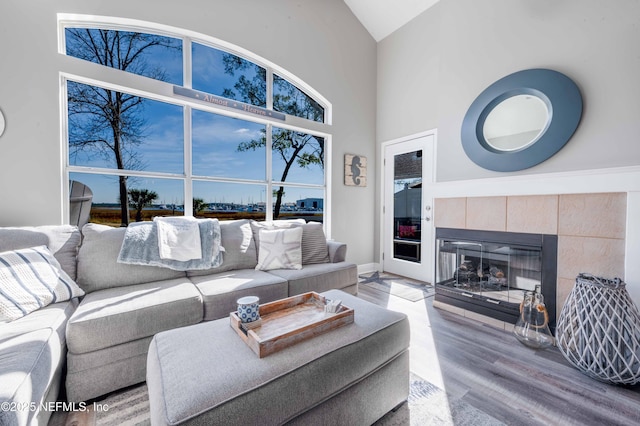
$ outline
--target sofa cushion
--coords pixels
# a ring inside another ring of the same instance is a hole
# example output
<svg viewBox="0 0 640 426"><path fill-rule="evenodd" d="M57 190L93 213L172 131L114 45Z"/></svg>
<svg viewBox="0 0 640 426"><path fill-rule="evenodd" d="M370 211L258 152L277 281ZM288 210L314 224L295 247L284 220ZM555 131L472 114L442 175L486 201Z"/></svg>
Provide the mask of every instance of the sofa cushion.
<svg viewBox="0 0 640 426"><path fill-rule="evenodd" d="M253 269L257 263L257 252L249 219L242 219L240 220L228 220L219 222L221 234L221 245L224 249L223 256L223 263L218 267L212 268L204 271L196 270L187 271L187 276L200 276L232 270L236 270L249 268Z"/></svg>
<svg viewBox="0 0 640 426"><path fill-rule="evenodd" d="M152 266L145 266L122 264L117 262L126 228L117 228L96 224L87 224L82 229L83 241L78 253L77 284L88 293L98 290L179 278L186 276L185 272Z"/></svg>
<svg viewBox="0 0 640 426"><path fill-rule="evenodd" d="M258 255L258 263L255 268L259 270L266 271L276 269L302 269L302 258L301 243L303 230L300 227L288 229L273 229L275 230L264 229L260 230L260 235Z"/></svg>
<svg viewBox="0 0 640 426"><path fill-rule="evenodd" d="M48 247L60 264L62 268L72 279L76 280L76 258L81 239L81 234L77 227L69 225L55 225L53 226L23 227L8 227L0 228L0 251L7 251L43 245Z"/></svg>
<svg viewBox="0 0 640 426"><path fill-rule="evenodd" d="M0 398L0 402L11 402L25 404L36 403L35 409L16 411L0 410L0 425L14 425L37 424L48 415L40 415L40 402L55 400L58 393L59 381L65 358L65 332L67 321L78 305L78 298L69 301L52 304L15 321L0 326Z"/></svg>
<svg viewBox="0 0 640 426"><path fill-rule="evenodd" d="M260 297L260 304L288 297L288 285L286 280L266 272L250 269L241 270L231 271L205 276L189 277L203 295L204 305L204 321L212 320L228 316L230 312L235 311L237 299L244 296L252 295Z"/></svg>
<svg viewBox="0 0 640 426"><path fill-rule="evenodd" d="M36 403L35 409L24 409L18 410L0 409L0 425L24 425L38 423L33 421L39 410L39 405L44 399L54 378L58 373L64 360L63 349L58 334L50 328L43 328L38 330L22 334L0 342L0 404L6 403L25 404Z"/></svg>
<svg viewBox="0 0 640 426"><path fill-rule="evenodd" d="M347 262L305 265L299 270L286 270L282 269L269 271L269 273L277 276L288 281L288 295L292 296L312 291L321 292L333 289L343 289L357 284L357 265Z"/></svg>
<svg viewBox="0 0 640 426"><path fill-rule="evenodd" d="M64 342L66 326L68 320L76 309L79 304L79 299L75 298L68 301L57 303L53 303L26 316L9 323L2 324L0 327L0 342L24 334L46 328L55 330L59 335L60 341Z"/></svg>
<svg viewBox="0 0 640 426"><path fill-rule="evenodd" d="M60 266L58 262L47 247L43 246L0 252L0 322L7 321L12 321L55 302L60 302L84 295L84 293Z"/></svg>
<svg viewBox="0 0 640 426"><path fill-rule="evenodd" d="M202 320L202 296L187 277L167 280L107 289L87 294L68 323L66 332L69 351L75 353L86 353L153 335L160 331L198 323Z"/></svg>
<svg viewBox="0 0 640 426"><path fill-rule="evenodd" d="M81 354L67 353L67 368L65 382L67 400L75 402L86 401L145 381L146 367L146 360L149 346L152 336L95 351Z"/></svg>

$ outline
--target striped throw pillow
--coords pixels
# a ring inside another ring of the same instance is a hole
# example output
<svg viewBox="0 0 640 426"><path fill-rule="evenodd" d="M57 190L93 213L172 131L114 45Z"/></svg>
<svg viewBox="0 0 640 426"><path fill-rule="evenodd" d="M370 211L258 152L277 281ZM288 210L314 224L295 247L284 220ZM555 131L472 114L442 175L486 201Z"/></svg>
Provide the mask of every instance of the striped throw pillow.
<svg viewBox="0 0 640 426"><path fill-rule="evenodd" d="M38 246L29 248L4 252L0 253L0 322L13 321L52 303L61 302L84 295L84 293L62 268L49 249L45 246Z"/></svg>
<svg viewBox="0 0 640 426"><path fill-rule="evenodd" d="M327 263L330 261L329 257L327 243L323 228L321 223L314 222L310 222L300 226L303 228L303 232L301 245L302 255L302 265L312 264Z"/></svg>

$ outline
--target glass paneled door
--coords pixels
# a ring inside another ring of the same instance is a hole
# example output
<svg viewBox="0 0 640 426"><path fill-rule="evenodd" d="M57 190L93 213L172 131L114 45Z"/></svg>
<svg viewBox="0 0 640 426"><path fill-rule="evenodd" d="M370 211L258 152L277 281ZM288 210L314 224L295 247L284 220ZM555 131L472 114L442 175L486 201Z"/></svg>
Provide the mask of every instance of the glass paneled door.
<svg viewBox="0 0 640 426"><path fill-rule="evenodd" d="M384 146L384 163L383 258L383 270L392 273L424 281L432 282L433 270L433 234L431 186L433 182L433 155L434 135L426 136Z"/></svg>

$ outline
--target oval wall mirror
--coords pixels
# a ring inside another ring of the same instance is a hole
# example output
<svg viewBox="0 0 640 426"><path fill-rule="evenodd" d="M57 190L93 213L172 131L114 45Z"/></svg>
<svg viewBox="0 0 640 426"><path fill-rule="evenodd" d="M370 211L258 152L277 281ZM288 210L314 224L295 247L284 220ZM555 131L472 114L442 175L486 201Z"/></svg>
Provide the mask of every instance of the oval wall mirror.
<svg viewBox="0 0 640 426"><path fill-rule="evenodd" d="M536 96L530 95L516 95L502 101L489 112L483 124L483 135L489 146L499 151L507 152L522 149L535 142L546 128L549 118L549 112L544 101Z"/></svg>
<svg viewBox="0 0 640 426"><path fill-rule="evenodd" d="M576 84L566 76L556 71L544 69L531 69L514 73L497 81L482 92L470 107L463 121L461 135L463 147L470 159L483 168L496 171L514 171L526 169L542 162L554 155L568 142L578 126L582 112L582 97Z"/></svg>

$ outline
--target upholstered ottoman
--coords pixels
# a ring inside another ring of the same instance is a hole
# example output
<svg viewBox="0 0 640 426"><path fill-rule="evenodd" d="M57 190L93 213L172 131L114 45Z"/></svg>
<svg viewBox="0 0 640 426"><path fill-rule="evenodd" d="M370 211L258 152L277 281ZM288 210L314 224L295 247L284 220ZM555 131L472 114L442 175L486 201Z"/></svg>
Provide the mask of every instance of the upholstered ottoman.
<svg viewBox="0 0 640 426"><path fill-rule="evenodd" d="M338 290L321 293L330 299L340 299L355 311L354 322L297 344L260 359L230 327L228 318L157 333L152 340L148 354L147 377L152 425L204 424L245 424L275 425L286 423L310 425L317 424L370 424L407 399L409 390L409 324L405 315L385 309Z"/></svg>

